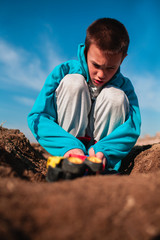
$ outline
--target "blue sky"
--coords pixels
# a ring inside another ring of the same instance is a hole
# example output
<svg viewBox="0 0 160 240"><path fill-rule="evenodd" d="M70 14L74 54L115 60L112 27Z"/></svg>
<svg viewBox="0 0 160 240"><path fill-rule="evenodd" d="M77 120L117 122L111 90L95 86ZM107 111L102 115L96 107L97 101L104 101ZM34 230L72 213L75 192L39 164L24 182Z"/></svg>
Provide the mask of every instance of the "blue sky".
<svg viewBox="0 0 160 240"><path fill-rule="evenodd" d="M141 137L146 134L155 135L160 129L160 25L160 0L137 0L133 1L127 0L99 0L63 1L54 1L48 0L36 1L0 0L0 124L5 122L3 126L9 128L19 128L31 141L35 141L27 126L27 116L31 109L44 83L46 78L56 65L67 60L76 59L77 55L77 48L78 44L84 42L85 38L86 29L94 20L104 17L110 17L115 18L122 22L126 27L129 33L131 41L127 58L124 61L121 68L122 73L131 79L137 93L141 110L142 122L142 128Z"/></svg>

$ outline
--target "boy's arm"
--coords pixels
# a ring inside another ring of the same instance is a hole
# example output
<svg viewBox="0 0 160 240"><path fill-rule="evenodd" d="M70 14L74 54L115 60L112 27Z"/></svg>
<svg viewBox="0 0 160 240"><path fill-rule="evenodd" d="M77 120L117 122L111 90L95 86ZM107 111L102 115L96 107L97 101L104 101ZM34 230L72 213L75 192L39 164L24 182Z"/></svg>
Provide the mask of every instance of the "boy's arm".
<svg viewBox="0 0 160 240"><path fill-rule="evenodd" d="M85 153L86 153L85 146L76 138L72 135L67 132L58 125L56 121L57 120L56 105L56 100L55 91L60 81L65 75L65 70L60 67L56 67L52 73L48 77L32 109L32 110L28 116L28 124L33 134L42 147L44 147L49 153L53 155L62 156L68 151L72 149L79 149Z"/></svg>
<svg viewBox="0 0 160 240"><path fill-rule="evenodd" d="M123 86L121 86L121 88L126 94L128 98L130 105L130 110L127 118L125 122L111 133L92 146L95 152L95 153L102 152L105 156L107 159L107 163L108 167L114 168L115 165L127 155L135 144L140 134L141 119L137 97L134 91L134 89L130 81L128 80L124 82Z"/></svg>

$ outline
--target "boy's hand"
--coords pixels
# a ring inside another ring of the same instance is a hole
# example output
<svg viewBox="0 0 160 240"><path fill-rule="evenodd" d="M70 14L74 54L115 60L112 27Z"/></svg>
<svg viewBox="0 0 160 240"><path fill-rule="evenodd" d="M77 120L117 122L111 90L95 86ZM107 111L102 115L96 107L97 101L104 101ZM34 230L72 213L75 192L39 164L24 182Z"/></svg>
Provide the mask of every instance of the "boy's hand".
<svg viewBox="0 0 160 240"><path fill-rule="evenodd" d="M106 166L107 160L105 156L102 152L98 152L95 154L94 150L92 147L89 151L89 156L93 156L98 158L102 160L104 165L105 166Z"/></svg>
<svg viewBox="0 0 160 240"><path fill-rule="evenodd" d="M80 149L72 149L70 150L64 154L64 157L69 157L70 154L73 154L85 156L84 152Z"/></svg>

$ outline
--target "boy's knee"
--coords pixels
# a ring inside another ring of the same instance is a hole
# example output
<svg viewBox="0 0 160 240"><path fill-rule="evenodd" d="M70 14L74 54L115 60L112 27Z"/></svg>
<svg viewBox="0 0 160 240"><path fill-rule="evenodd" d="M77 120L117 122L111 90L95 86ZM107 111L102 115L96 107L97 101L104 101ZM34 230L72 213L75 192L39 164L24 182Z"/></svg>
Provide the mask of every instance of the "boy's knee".
<svg viewBox="0 0 160 240"><path fill-rule="evenodd" d="M60 84L64 86L62 87L66 89L64 90L75 93L80 91L84 89L85 87L86 89L86 81L84 77L82 75L78 74L69 74L65 76L62 80Z"/></svg>
<svg viewBox="0 0 160 240"><path fill-rule="evenodd" d="M100 99L102 105L104 103L109 104L115 107L120 107L124 105L128 105L129 104L128 99L125 93L121 89L113 87L114 86L108 86L103 89L102 90L99 96L100 98Z"/></svg>

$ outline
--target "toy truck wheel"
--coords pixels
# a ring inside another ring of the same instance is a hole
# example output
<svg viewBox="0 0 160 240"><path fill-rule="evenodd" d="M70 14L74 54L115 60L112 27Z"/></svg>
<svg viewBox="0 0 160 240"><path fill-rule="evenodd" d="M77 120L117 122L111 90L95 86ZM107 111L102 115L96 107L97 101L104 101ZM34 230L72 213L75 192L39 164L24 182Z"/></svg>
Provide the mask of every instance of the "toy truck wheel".
<svg viewBox="0 0 160 240"><path fill-rule="evenodd" d="M83 161L81 159L73 157L68 157L70 158L65 158L62 163L62 169L64 172L68 172L74 174L83 175L85 171L85 165Z"/></svg>
<svg viewBox="0 0 160 240"><path fill-rule="evenodd" d="M93 172L97 172L102 170L103 166L103 164L102 160L96 157L87 157L84 162Z"/></svg>
<svg viewBox="0 0 160 240"><path fill-rule="evenodd" d="M50 166L49 165L46 177L46 180L49 182L54 182L62 178L63 178L63 173L61 169L59 168L53 168Z"/></svg>

